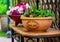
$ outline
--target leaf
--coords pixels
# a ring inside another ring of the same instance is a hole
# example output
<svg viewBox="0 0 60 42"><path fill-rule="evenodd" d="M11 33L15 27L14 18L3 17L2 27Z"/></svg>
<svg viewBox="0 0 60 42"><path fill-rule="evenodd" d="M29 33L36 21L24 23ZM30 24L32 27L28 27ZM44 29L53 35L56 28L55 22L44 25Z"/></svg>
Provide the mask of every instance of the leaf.
<svg viewBox="0 0 60 42"><path fill-rule="evenodd" d="M24 15L30 14L29 13L28 11L30 10L26 9Z"/></svg>
<svg viewBox="0 0 60 42"><path fill-rule="evenodd" d="M6 5L2 4L0 6L0 13L1 13L3 14L1 15L6 14L7 9L7 5L5 4Z"/></svg>

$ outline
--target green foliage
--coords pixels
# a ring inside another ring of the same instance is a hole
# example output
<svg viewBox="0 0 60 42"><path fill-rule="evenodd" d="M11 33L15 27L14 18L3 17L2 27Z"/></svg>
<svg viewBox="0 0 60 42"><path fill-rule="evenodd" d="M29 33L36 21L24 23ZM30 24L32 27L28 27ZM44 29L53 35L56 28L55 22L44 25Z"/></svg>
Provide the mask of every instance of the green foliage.
<svg viewBox="0 0 60 42"><path fill-rule="evenodd" d="M5 15L7 10L7 1L5 0L0 0L0 13L3 15Z"/></svg>
<svg viewBox="0 0 60 42"><path fill-rule="evenodd" d="M0 37L5 37L6 36L6 32L2 32L0 29Z"/></svg>
<svg viewBox="0 0 60 42"><path fill-rule="evenodd" d="M33 9L32 13L34 17L55 17L54 11L53 13L49 8L49 10L45 10L41 8L37 9L37 7L36 6L32 6L32 11ZM25 15L27 13L28 15L28 11L25 11Z"/></svg>
<svg viewBox="0 0 60 42"><path fill-rule="evenodd" d="M27 9L26 8L24 15L27 15L29 10Z"/></svg>
<svg viewBox="0 0 60 42"><path fill-rule="evenodd" d="M6 15L7 9L7 0L0 0L0 12L2 15ZM11 2L10 6L12 6L12 0L10 0L10 4Z"/></svg>
<svg viewBox="0 0 60 42"><path fill-rule="evenodd" d="M7 5L5 4L1 4L0 7L0 13L3 15L5 15L7 10Z"/></svg>
<svg viewBox="0 0 60 42"><path fill-rule="evenodd" d="M7 1L5 0L0 0L0 4L7 4Z"/></svg>
<svg viewBox="0 0 60 42"><path fill-rule="evenodd" d="M32 8L34 16L37 17L55 17L54 11L53 13L51 10L50 10L38 9L37 10L36 6L33 6ZM35 8L34 9L34 7L35 7Z"/></svg>

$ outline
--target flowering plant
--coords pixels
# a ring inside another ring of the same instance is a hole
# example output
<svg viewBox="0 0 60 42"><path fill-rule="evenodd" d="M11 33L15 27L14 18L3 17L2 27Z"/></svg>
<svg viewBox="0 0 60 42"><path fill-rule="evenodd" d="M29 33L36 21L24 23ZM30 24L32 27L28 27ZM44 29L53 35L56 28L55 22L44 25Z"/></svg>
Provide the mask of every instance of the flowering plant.
<svg viewBox="0 0 60 42"><path fill-rule="evenodd" d="M24 13L27 7L28 9L29 7L28 3L24 4L23 2L22 4L18 4L12 7L9 7L8 11L7 12L8 15L20 15Z"/></svg>

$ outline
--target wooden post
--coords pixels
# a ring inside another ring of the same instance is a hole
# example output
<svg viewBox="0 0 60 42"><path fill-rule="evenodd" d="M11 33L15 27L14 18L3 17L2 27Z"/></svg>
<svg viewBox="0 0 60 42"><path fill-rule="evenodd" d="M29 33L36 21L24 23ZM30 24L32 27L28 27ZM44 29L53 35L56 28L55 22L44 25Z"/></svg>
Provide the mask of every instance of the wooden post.
<svg viewBox="0 0 60 42"><path fill-rule="evenodd" d="M12 6L14 6L14 0L12 0Z"/></svg>
<svg viewBox="0 0 60 42"><path fill-rule="evenodd" d="M58 6L59 18L59 25L58 23L59 26L59 30L60 28L60 0L59 1ZM60 41L60 36L59 39Z"/></svg>
<svg viewBox="0 0 60 42"><path fill-rule="evenodd" d="M7 0L7 10L9 8L10 4L10 0Z"/></svg>
<svg viewBox="0 0 60 42"><path fill-rule="evenodd" d="M60 8L59 10L59 30L60 28ZM60 0L59 1L59 9L60 7Z"/></svg>
<svg viewBox="0 0 60 42"><path fill-rule="evenodd" d="M36 4L38 10L39 7L39 0L36 0Z"/></svg>
<svg viewBox="0 0 60 42"><path fill-rule="evenodd" d="M18 0L18 4L20 4L20 1L22 0Z"/></svg>
<svg viewBox="0 0 60 42"><path fill-rule="evenodd" d="M7 10L9 8L10 4L10 0L7 0ZM10 21L10 20L7 16L8 20L7 19L8 23L8 32L10 29L9 25Z"/></svg>

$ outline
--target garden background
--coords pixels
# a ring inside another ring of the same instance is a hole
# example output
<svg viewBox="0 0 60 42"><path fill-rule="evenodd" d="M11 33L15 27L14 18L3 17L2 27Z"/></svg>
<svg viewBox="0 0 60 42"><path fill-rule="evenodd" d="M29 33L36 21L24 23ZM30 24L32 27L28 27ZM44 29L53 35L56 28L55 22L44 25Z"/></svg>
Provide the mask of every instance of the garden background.
<svg viewBox="0 0 60 42"><path fill-rule="evenodd" d="M6 37L7 28L6 30L7 27L8 29L8 20L6 12L7 12L9 6L10 7L11 7L18 3L18 0L0 0L0 37ZM60 19L60 13L59 15L60 11L59 13L60 9L60 2L59 4L60 0L55 0L55 2L54 3L50 3L48 4L43 1L43 2L40 0L39 0L40 4L39 2L39 7L40 5L43 9L47 7L45 6L50 6L48 8L52 9L55 13L57 17L56 16L55 24L54 22L53 27L58 28L56 29L60 29L60 21L59 23ZM34 4L32 5L36 4L32 2L35 0L30 0L30 3L32 3ZM31 5L32 4L30 4L30 5Z"/></svg>

